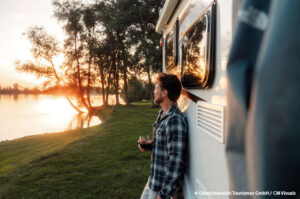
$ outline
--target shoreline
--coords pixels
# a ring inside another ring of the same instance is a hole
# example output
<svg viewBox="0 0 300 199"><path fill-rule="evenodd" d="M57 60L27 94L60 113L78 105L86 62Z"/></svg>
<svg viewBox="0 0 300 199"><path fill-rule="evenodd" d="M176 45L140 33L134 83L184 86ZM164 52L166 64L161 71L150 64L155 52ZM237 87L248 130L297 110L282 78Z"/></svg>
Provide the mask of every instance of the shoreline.
<svg viewBox="0 0 300 199"><path fill-rule="evenodd" d="M130 106L118 106L113 108L109 107L100 111L105 120L102 124L84 129L72 130L56 133L39 134L5 142L0 142L0 198L28 198L33 196L37 198L119 198L138 198L143 188L149 174L149 154L140 152L137 147L136 143L139 136L144 136L152 134L152 124L157 115L158 108L151 108L151 103L147 102L140 102Z"/></svg>
<svg viewBox="0 0 300 199"><path fill-rule="evenodd" d="M0 127L0 142L12 140L27 136L48 133L60 132L72 129L76 129L79 127L87 127L89 122L90 126L100 124L102 119L93 115L91 119L87 113L78 114L78 112L73 108L71 106L64 96L38 95L35 96L31 95L26 96L21 94L17 99L12 96L8 97L2 97L0 101L1 114ZM92 96L91 101L96 109L101 107L101 96Z"/></svg>
<svg viewBox="0 0 300 199"><path fill-rule="evenodd" d="M92 126L80 128L74 129L69 129L62 131L47 132L34 134L26 135L22 137L19 137L11 139L4 140L0 140L0 144L4 142L9 142L16 141L20 139L20 140L23 139L28 139L32 137L33 137L33 140L35 136L41 136L50 134L54 134L67 133L72 131L83 130L81 129L86 129L90 128L95 127L102 124L103 123L102 121L98 124L96 124Z"/></svg>

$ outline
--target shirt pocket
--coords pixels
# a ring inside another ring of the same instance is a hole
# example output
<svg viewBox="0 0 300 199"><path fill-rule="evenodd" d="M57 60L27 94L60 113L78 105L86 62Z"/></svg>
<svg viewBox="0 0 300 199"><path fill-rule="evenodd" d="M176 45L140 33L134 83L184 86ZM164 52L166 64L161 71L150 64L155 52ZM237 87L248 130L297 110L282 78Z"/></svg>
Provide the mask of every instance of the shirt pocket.
<svg viewBox="0 0 300 199"><path fill-rule="evenodd" d="M167 138L165 129L161 127L159 127L158 129L157 127L156 134L156 140L158 144L162 146L166 146L166 144Z"/></svg>

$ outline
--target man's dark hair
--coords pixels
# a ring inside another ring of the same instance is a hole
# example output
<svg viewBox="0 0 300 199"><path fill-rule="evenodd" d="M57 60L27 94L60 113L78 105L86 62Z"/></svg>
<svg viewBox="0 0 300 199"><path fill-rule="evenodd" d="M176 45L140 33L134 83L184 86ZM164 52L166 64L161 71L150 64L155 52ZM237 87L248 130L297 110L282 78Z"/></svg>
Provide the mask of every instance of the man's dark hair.
<svg viewBox="0 0 300 199"><path fill-rule="evenodd" d="M178 99L180 95L181 91L181 84L179 80L176 75L170 74L162 73L157 77L156 82L160 85L161 89L166 89L168 92L168 96L171 101L176 102Z"/></svg>

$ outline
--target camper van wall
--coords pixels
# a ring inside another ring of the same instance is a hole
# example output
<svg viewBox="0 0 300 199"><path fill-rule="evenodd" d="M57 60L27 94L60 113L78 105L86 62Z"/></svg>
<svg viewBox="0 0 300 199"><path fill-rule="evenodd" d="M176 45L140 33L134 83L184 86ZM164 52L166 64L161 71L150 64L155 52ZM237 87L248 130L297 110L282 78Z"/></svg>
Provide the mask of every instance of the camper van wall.
<svg viewBox="0 0 300 199"><path fill-rule="evenodd" d="M216 198L213 196L208 196L198 195L203 191L229 192L230 188L228 169L226 161L225 148L224 142L226 114L226 89L227 85L226 68L229 51L232 40L234 26L237 13L239 1L234 0L182 0L177 2L173 9L167 9L163 10L158 21L156 30L161 33L165 40L173 30L177 19L179 24L178 57L178 62L176 70L169 70L166 58L168 48L163 48L163 71L178 75L180 79L190 72L194 73L198 72L204 74L196 76L201 79L195 85L185 84L185 80L182 81L184 88L183 93L178 101L178 105L187 117L189 130L187 168L186 169L184 184L184 195L186 199L199 198ZM215 19L212 23L212 10L215 9ZM212 81L207 84L210 79L208 74L213 75ZM210 28L215 25L214 35ZM214 67L215 71L209 71ZM227 195L221 198L228 198Z"/></svg>

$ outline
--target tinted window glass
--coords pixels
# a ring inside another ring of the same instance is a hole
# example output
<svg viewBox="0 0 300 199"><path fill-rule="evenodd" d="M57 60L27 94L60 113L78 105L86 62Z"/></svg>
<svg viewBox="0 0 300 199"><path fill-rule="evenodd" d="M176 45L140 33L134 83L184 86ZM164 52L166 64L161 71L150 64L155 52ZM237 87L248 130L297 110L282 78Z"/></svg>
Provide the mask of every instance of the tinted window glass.
<svg viewBox="0 0 300 199"><path fill-rule="evenodd" d="M209 16L205 15L197 21L185 34L183 37L182 42L183 47L182 52L183 56L182 69L182 85L186 88L205 88L208 77L209 70L208 57L208 53L207 49L208 45L208 38L207 27L208 17Z"/></svg>
<svg viewBox="0 0 300 199"><path fill-rule="evenodd" d="M174 34L172 30L166 37L165 45L166 59L166 67L167 71L174 67L175 67L174 58L174 44L173 46Z"/></svg>
<svg viewBox="0 0 300 199"><path fill-rule="evenodd" d="M166 71L167 73L171 73L177 75L180 79L181 70L180 66L178 64L178 42L179 26L179 22L177 19L176 22L173 27L173 30L169 32L167 36L166 37L165 48L166 56Z"/></svg>

